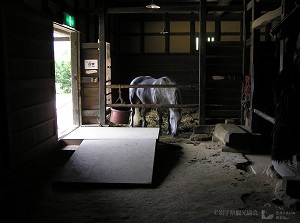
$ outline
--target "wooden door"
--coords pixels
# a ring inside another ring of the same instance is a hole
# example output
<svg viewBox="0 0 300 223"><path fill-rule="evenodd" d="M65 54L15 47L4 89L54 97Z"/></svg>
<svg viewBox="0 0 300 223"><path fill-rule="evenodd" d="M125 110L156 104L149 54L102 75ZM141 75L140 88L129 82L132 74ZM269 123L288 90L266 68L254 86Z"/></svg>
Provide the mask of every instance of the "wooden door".
<svg viewBox="0 0 300 223"><path fill-rule="evenodd" d="M99 43L81 43L81 81L80 86L81 94L81 107L82 121L82 125L94 125L92 124L100 125L100 92L104 92L105 104L110 104L112 100L110 87L104 90L105 91L100 91L100 86L103 86L99 83L100 77L99 48ZM106 85L111 85L111 68L110 47L109 43L106 43L106 59L105 63L106 69L106 79L105 77Z"/></svg>

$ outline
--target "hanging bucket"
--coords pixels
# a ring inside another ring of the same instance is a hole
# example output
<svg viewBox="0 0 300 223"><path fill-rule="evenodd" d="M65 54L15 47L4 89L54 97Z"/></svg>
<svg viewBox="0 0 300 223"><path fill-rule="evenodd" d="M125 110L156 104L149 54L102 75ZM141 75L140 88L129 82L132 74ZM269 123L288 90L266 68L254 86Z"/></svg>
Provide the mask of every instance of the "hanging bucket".
<svg viewBox="0 0 300 223"><path fill-rule="evenodd" d="M111 108L110 118L110 122L117 124L128 124L131 111L127 108L119 108L117 109Z"/></svg>

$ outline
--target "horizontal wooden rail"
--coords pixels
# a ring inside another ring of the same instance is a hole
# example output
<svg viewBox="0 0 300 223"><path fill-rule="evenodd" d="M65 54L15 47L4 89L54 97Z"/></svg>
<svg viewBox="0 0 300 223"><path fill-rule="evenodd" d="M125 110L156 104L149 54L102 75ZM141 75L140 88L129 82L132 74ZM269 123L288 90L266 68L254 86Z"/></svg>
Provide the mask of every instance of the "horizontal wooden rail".
<svg viewBox="0 0 300 223"><path fill-rule="evenodd" d="M173 87L180 88L189 88L198 89L198 85L126 85L123 84L119 85L106 85L106 88L118 89L121 88L121 89L126 88L175 88Z"/></svg>
<svg viewBox="0 0 300 223"><path fill-rule="evenodd" d="M115 108L188 108L197 107L200 105L196 104L108 104L105 106Z"/></svg>

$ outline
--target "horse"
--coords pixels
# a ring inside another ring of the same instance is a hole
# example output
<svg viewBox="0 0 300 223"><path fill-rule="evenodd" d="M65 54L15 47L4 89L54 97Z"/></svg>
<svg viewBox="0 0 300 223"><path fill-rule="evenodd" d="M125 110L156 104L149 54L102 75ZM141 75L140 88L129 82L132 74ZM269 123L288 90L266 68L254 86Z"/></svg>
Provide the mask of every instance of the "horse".
<svg viewBox="0 0 300 223"><path fill-rule="evenodd" d="M144 104L181 104L181 96L179 90L175 87L170 88L129 88L129 99L131 104L135 104L140 102ZM170 135L175 136L178 134L178 130L181 119L181 108L157 108L157 112L159 128L161 131L162 119L162 115L164 111L167 111L168 117L167 134L172 134ZM176 82L170 78L166 76L156 79L150 76L139 76L131 81L130 85L176 85ZM147 127L146 116L147 112L151 109L148 108L141 108L142 120L142 127ZM131 107L131 117L130 126L133 127L133 121L135 113L135 109Z"/></svg>

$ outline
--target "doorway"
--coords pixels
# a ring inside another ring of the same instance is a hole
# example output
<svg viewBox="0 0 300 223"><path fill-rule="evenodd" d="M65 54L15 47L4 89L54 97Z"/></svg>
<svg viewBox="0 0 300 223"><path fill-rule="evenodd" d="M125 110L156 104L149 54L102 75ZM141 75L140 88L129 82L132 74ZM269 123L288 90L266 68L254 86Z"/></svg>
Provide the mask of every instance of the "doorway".
<svg viewBox="0 0 300 223"><path fill-rule="evenodd" d="M56 108L57 126L57 130L58 138L61 139L72 131L79 126L78 83L77 75L78 73L78 32L72 29L67 28L61 25L54 23L54 31L53 35L54 39L54 44L55 76L56 98Z"/></svg>

